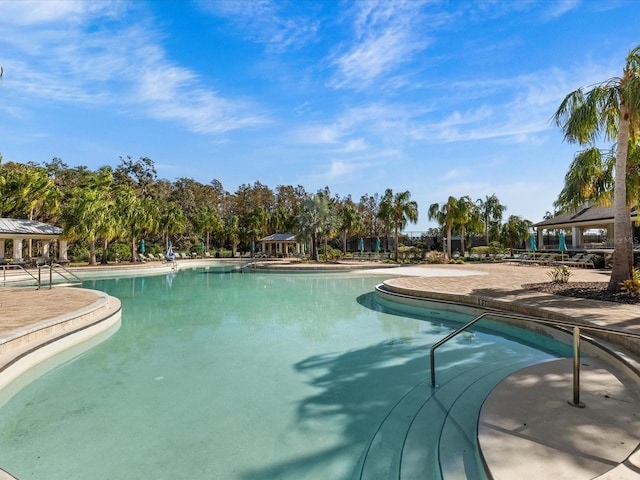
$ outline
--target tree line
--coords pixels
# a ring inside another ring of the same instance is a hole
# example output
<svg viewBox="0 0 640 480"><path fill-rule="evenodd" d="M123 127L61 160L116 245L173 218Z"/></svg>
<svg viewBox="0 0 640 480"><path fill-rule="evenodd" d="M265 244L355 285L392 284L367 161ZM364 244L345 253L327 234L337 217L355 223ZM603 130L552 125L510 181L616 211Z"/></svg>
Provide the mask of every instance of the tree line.
<svg viewBox="0 0 640 480"><path fill-rule="evenodd" d="M135 262L141 239L149 251L166 252L171 241L177 251L195 252L201 249L229 249L234 256L238 250L247 252L261 239L273 233L295 233L300 241L308 244L310 258L318 260L321 246L339 249L346 255L349 240L355 238L392 238L394 258L398 260L398 248L407 224L418 222L418 206L408 191L394 193L390 188L382 194L362 195L359 200L330 193L329 187L310 193L301 185L279 185L274 190L259 182L240 185L233 194L225 190L221 182L215 179L206 185L190 178L179 178L172 182L158 178L154 162L146 157L120 157L117 167L104 166L92 171L85 166L71 167L58 158L39 164L31 162L25 164L0 161L0 217L25 218L62 226L64 237L69 240L69 251L72 258L86 258L89 264L105 263L117 257ZM468 196L429 206L429 218L438 222L439 230L426 232L425 236L442 236L447 239L447 255L451 257L451 235L460 234L464 248L464 237L484 235L487 244L496 240L507 246L515 246L528 235L531 222L512 215L503 225L502 216L506 209L493 194L473 203Z"/></svg>

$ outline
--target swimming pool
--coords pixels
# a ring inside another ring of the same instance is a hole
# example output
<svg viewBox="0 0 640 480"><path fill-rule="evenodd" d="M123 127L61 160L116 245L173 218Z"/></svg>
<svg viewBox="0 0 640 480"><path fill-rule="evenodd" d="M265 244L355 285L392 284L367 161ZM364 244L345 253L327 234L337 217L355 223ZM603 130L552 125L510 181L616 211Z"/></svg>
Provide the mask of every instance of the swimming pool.
<svg viewBox="0 0 640 480"><path fill-rule="evenodd" d="M0 466L19 478L58 479L323 479L374 478L391 463L409 473L415 466L407 454L402 460L402 446L429 438L417 463L427 462L435 478L451 476L464 467L467 478L483 478L478 466L459 465L477 462L477 452L458 455L473 443L474 415L487 391L506 375L522 366L555 358L554 348L534 349L529 342L479 331L448 343L439 354L439 380L442 386L435 394L429 387L428 347L455 327L448 319L393 312L376 303L372 291L382 277L340 273L284 274L226 272L213 268L181 271L164 276L87 281L84 286L107 292L122 300L122 327L108 340L28 385L0 409ZM567 350L558 345L558 356ZM438 414L442 421L431 421Z"/></svg>

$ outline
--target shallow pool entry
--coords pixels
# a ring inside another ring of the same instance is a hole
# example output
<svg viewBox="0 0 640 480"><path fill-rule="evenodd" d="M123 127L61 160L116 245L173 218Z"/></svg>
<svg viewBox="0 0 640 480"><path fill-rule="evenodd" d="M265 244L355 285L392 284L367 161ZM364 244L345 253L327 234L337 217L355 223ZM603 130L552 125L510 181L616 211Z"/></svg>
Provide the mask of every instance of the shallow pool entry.
<svg viewBox="0 0 640 480"><path fill-rule="evenodd" d="M193 269L162 276L89 281L84 286L106 292L122 299L122 328L108 340L28 385L0 409L0 466L21 479L135 479L141 478L238 479L377 479L391 475L409 478L483 478L475 443L476 415L486 394L510 371L554 358L554 353L533 348L530 344L481 331L459 338L443 347L438 358L440 389L434 392L429 383L429 347L454 327L445 319L398 314L372 302L371 293L381 277L343 274L269 274Z"/></svg>

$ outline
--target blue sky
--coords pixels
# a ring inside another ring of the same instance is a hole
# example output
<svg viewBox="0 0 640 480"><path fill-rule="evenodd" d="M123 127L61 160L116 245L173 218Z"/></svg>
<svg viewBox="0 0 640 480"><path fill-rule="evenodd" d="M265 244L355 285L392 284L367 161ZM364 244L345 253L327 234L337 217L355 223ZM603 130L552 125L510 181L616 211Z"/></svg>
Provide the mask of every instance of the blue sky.
<svg viewBox="0 0 640 480"><path fill-rule="evenodd" d="M397 1L167 1L0 1L0 64L5 72L0 84L0 152L6 161L46 163L56 156L71 166L117 166L120 157L149 157L155 162L159 177L173 180L184 176L205 183L217 178L232 193L242 184L303 185L309 193L326 186L342 197L409 190L419 206L420 221L406 230L422 230L435 225L426 218L429 204L465 195L475 200L495 193L510 213L537 222L552 208L577 147L563 142L562 132L549 121L564 96L573 90L620 74L627 53L640 43L640 3L636 1Z"/></svg>

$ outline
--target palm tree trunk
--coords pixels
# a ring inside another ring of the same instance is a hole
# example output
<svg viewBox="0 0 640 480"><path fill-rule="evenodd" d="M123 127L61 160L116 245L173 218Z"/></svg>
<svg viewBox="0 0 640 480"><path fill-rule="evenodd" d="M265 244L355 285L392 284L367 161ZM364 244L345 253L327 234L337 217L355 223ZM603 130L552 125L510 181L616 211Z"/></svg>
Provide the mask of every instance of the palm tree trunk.
<svg viewBox="0 0 640 480"><path fill-rule="evenodd" d="M629 137L629 114L628 109L624 102L621 102L619 127L616 158L614 192L614 246L612 272L608 286L608 291L620 291L620 283L632 277L633 257L633 247L632 228L629 208L627 206L626 182L627 156Z"/></svg>
<svg viewBox="0 0 640 480"><path fill-rule="evenodd" d="M452 230L451 226L448 226L447 229L447 246L446 244L447 249L446 254L447 254L447 258L449 261L452 257L452 247L451 240Z"/></svg>
<svg viewBox="0 0 640 480"><path fill-rule="evenodd" d="M346 255L347 243L347 230L344 230L343 233L343 255Z"/></svg>
<svg viewBox="0 0 640 480"><path fill-rule="evenodd" d="M394 249L395 261L398 262L399 255L398 244L398 227L397 223L394 227Z"/></svg>
<svg viewBox="0 0 640 480"><path fill-rule="evenodd" d="M465 228L463 224L461 227L461 251L462 257L464 260L465 254Z"/></svg>
<svg viewBox="0 0 640 480"><path fill-rule="evenodd" d="M91 266L95 266L96 264L96 242L97 241L93 240L90 242L89 249L89 263L87 263Z"/></svg>
<svg viewBox="0 0 640 480"><path fill-rule="evenodd" d="M317 262L319 259L317 241L317 236L316 232L313 232L311 236L312 260Z"/></svg>
<svg viewBox="0 0 640 480"><path fill-rule="evenodd" d="M108 264L107 254L108 246L108 242L105 238L103 245L103 251L101 260L101 264L106 265Z"/></svg>

